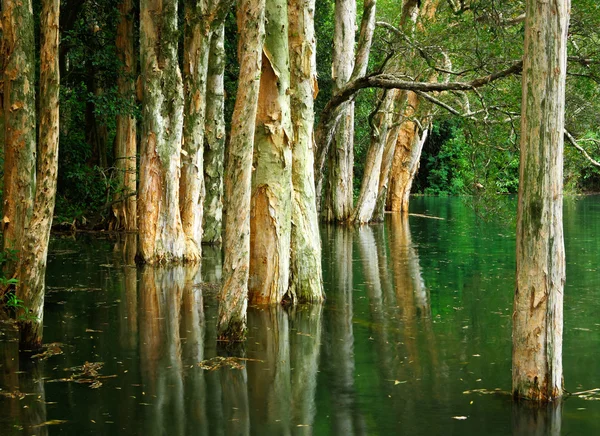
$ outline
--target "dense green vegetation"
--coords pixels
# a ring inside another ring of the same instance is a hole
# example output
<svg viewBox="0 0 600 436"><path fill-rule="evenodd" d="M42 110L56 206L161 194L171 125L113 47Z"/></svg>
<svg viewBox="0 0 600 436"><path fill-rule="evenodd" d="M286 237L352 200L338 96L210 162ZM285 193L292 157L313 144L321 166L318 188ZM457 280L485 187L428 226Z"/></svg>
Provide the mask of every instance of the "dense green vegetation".
<svg viewBox="0 0 600 436"><path fill-rule="evenodd" d="M116 186L113 149L117 114L139 114L139 106L133 107L118 96L116 80L121 68L115 49L116 27L119 21L118 0L69 0L61 4L61 121L59 177L55 224L105 225ZM432 132L424 147L420 168L412 192L427 195L495 195L515 193L518 185L520 80L518 76L488 87L475 95L451 94L443 97L444 102L461 112L478 112L470 117L459 117L440 107L434 108ZM524 10L521 1L500 2L479 0L470 2L469 10L456 14L445 2L441 2L434 21L422 23L414 38L397 35L380 27L376 31L369 70L377 69L391 52L403 55L405 70L418 80L426 80L446 56L452 60L451 71L458 73L437 79L461 80L464 75L490 73L519 58L522 50L523 24L505 25L504 21L518 16ZM567 106L567 128L592 157L600 155L599 65L594 56L599 51L600 6L591 0L574 0L572 8ZM323 0L316 4L317 60L319 92L315 105L317 117L331 95L331 52L333 33L333 0ZM371 132L370 119L382 92L364 89L357 97L355 132L355 190L357 195L362 177L365 156ZM567 142L565 150L565 186L568 193L596 192L600 190L600 170ZM237 87L237 37L235 11L230 11L226 21L226 119L230 120ZM396 1L378 0L378 20L396 25L401 9ZM357 11L361 12L362 2L358 2Z"/></svg>

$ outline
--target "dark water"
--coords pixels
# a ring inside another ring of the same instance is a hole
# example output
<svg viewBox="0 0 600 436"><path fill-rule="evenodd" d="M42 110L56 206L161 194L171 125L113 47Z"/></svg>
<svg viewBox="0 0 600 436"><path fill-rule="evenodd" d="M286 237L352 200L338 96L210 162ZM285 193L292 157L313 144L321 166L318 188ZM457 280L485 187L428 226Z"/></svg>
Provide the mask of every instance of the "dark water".
<svg viewBox="0 0 600 436"><path fill-rule="evenodd" d="M249 310L249 333L245 349L233 354L250 360L233 360L234 366L208 371L197 364L220 353L215 339L216 289L220 274L220 254L206 249L202 271L182 267L138 270L131 264L135 241L117 241L106 238L57 238L52 241L47 278L45 342L58 342L63 353L41 360L20 356L10 331L5 328L0 340L0 435L24 434L231 435L330 434L349 435L556 434L585 435L600 434L600 402L573 396L553 407L538 409L514 405L504 391L510 390L511 310L514 281L514 228L481 221L458 199L413 199L413 212L445 218L440 220L411 216L408 224L388 216L386 224L355 230L323 227L323 264L328 298L325 306L293 309ZM566 390L573 393L600 387L600 197L588 197L565 202L565 223L567 258L564 360ZM96 374L80 374L84 362L103 362Z"/></svg>

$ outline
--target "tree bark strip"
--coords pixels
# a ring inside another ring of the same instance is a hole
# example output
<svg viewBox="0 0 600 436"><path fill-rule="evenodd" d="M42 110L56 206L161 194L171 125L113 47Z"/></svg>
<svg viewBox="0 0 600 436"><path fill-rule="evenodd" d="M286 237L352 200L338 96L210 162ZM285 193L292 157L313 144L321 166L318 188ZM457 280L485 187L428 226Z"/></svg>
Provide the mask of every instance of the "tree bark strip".
<svg viewBox="0 0 600 436"><path fill-rule="evenodd" d="M528 0L526 4L525 47L522 88L521 151L519 197L517 219L517 265L513 320L513 392L515 397L542 402L551 401L563 395L562 353L563 297L565 277L565 259L562 223L564 122L567 40L570 6L570 0L554 0L543 2Z"/></svg>

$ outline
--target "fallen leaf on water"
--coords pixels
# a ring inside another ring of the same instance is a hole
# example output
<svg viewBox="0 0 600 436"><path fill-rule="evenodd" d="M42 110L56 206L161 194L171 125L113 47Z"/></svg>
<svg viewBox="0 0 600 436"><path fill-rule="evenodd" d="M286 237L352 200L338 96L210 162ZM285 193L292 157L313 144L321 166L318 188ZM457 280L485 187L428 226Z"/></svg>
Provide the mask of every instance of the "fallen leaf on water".
<svg viewBox="0 0 600 436"><path fill-rule="evenodd" d="M453 416L452 419L459 420L465 420L468 418L465 416Z"/></svg>
<svg viewBox="0 0 600 436"><path fill-rule="evenodd" d="M67 420L60 420L56 419L54 420L49 420L39 424L31 426L33 427L31 428L37 428L45 426L54 425L59 425L68 422Z"/></svg>
<svg viewBox="0 0 600 436"><path fill-rule="evenodd" d="M394 385L403 384L408 382L406 381L404 381L394 380Z"/></svg>

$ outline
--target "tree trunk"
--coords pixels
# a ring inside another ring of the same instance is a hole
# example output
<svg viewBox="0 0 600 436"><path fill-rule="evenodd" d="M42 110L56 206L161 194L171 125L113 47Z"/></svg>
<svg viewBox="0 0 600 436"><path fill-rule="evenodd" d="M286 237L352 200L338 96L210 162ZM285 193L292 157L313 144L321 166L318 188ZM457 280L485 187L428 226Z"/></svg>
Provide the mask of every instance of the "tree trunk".
<svg viewBox="0 0 600 436"><path fill-rule="evenodd" d="M265 0L265 28L266 36L264 45L254 147L254 170L252 182L250 268L249 291L249 301L254 304L280 304L289 288L292 198L292 147L293 135L290 110L290 76L288 38L287 0Z"/></svg>
<svg viewBox="0 0 600 436"><path fill-rule="evenodd" d="M525 41L521 130L521 152L519 198L517 220L517 268L513 320L513 392L515 397L544 402L559 398L563 393L562 355L563 297L565 274L565 260L562 221L563 179L563 139L568 26L570 6L570 0L554 0L543 2L528 0L526 5Z"/></svg>
<svg viewBox="0 0 600 436"><path fill-rule="evenodd" d="M420 158L420 150L417 157L416 152L413 147L417 133L418 127L417 123L412 119L415 115L420 103L418 95L413 92L407 92L407 105L403 114L404 120L401 125L397 140L390 177L388 199L388 203L389 209L393 212L399 212L408 214L408 196L410 193L410 187L406 193L409 184L412 185L412 162L416 159L418 165L418 158Z"/></svg>
<svg viewBox="0 0 600 436"><path fill-rule="evenodd" d="M264 36L264 0L240 0L237 7L239 40L238 50L240 62L239 85L232 120L226 172L228 176L225 182L225 198L226 210L225 223L223 277L218 320L218 333L220 337L227 337L232 340L242 339L246 331L248 284L250 265L250 213L253 149L257 111Z"/></svg>
<svg viewBox="0 0 600 436"><path fill-rule="evenodd" d="M179 207L179 180L183 119L183 85L177 57L178 36L177 19L177 2L173 0L148 0L141 3L140 16L140 41L141 77L143 84L142 125L140 160L139 215L139 248L138 259L143 262L154 263L188 260L195 261L199 256L198 250L191 244L186 244L186 238L183 231Z"/></svg>
<svg viewBox="0 0 600 436"><path fill-rule="evenodd" d="M114 201L118 201L113 207L114 220L111 227L116 230L132 231L137 229L137 201L136 197L137 169L137 154L136 119L131 113L117 114L116 125L115 148L114 153L117 178L117 190ZM122 0L118 7L120 15L120 19L117 29L116 47L122 69L117 79L117 86L120 97L128 103L129 111L135 107L135 86L137 61L134 49L134 19L133 0Z"/></svg>
<svg viewBox="0 0 600 436"><path fill-rule="evenodd" d="M345 105L334 134L329 155L329 166L325 197L322 214L327 222L343 222L349 218L353 208L354 115L354 102L350 102ZM354 53L356 18L356 2L352 0L335 0L335 20L332 65L333 92L337 91L345 85L351 77L354 67Z"/></svg>
<svg viewBox="0 0 600 436"><path fill-rule="evenodd" d="M16 250L20 255L23 250L24 237L32 214L35 191L36 120L35 115L35 83L34 24L31 0L4 0L2 4L2 16L4 84L4 175L3 198L3 216L2 225L4 250ZM6 277L11 277L16 271L17 265L9 263L5 271Z"/></svg>
<svg viewBox="0 0 600 436"><path fill-rule="evenodd" d="M384 93L382 100L378 106L377 112L374 117L375 124L371 130L371 139L366 158L363 179L361 185L361 189L355 210L354 211L351 220L354 224L361 225L370 222L375 209L377 197L379 190L379 182L384 152L389 129L392 124L391 120L396 98L397 90L389 90Z"/></svg>
<svg viewBox="0 0 600 436"><path fill-rule="evenodd" d="M210 27L210 18L205 15L208 11L209 6L196 0L185 0L185 9L183 79L184 83L185 111L183 134L182 164L180 186L180 209L183 227L188 242L201 254L203 207L205 193L203 164L204 146L204 129L206 105L206 84L211 32Z"/></svg>
<svg viewBox="0 0 600 436"><path fill-rule="evenodd" d="M292 207L290 293L293 299L302 302L311 302L322 301L324 297L321 262L321 245L315 192L314 173L314 140L313 136L314 120L314 97L318 91L316 72L316 45L314 27L315 0L290 0L288 14L291 75L291 113L294 130L292 157L292 180L293 188Z"/></svg>
<svg viewBox="0 0 600 436"><path fill-rule="evenodd" d="M42 338L44 297L45 293L45 276L48 246L56 196L58 165L59 120L59 91L60 87L58 58L59 40L59 22L60 4L59 0L43 0L40 25L41 33L39 110L39 135L37 173L37 183L33 213L26 235L19 267L17 294L28 312L20 323L22 346L29 348L41 346Z"/></svg>
<svg viewBox="0 0 600 436"><path fill-rule="evenodd" d="M224 112L225 93L224 88L224 73L226 61L224 43L224 25L222 24L212 35L208 67L208 71L206 95L206 105L205 139L204 150L205 155L204 168L204 173L206 192L204 203L204 221L203 242L211 244L220 244L222 239L223 201L223 176L225 149L226 131Z"/></svg>

